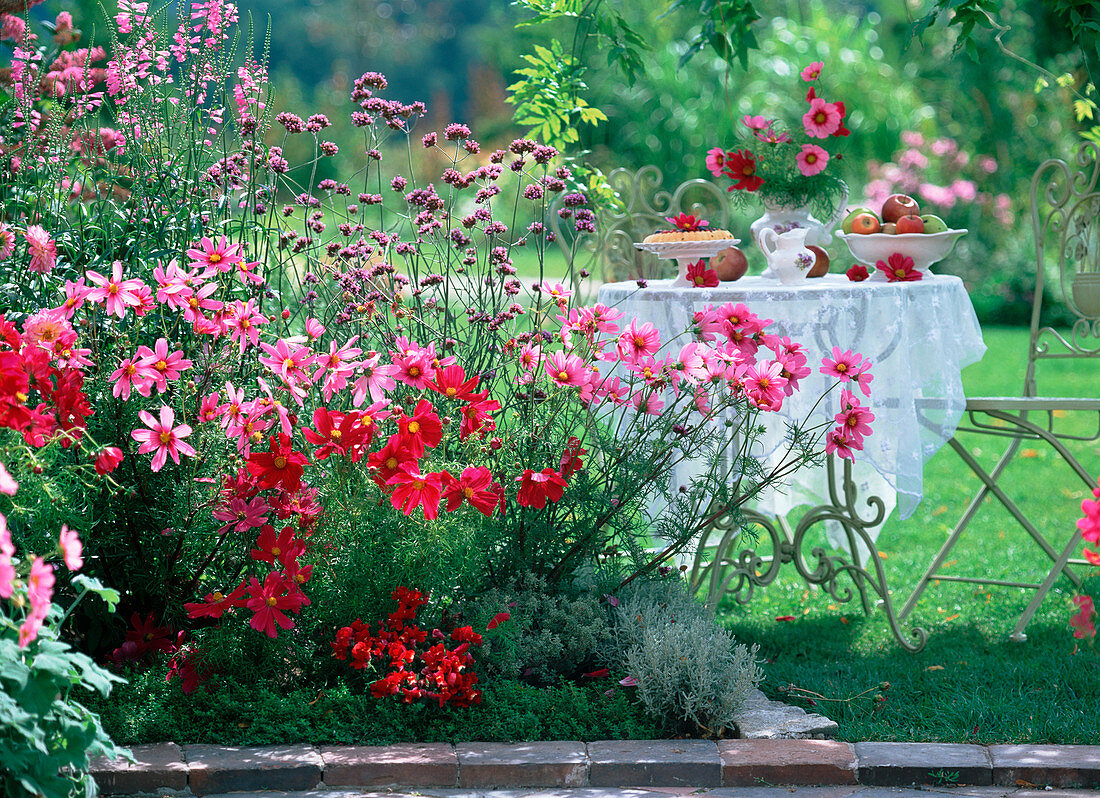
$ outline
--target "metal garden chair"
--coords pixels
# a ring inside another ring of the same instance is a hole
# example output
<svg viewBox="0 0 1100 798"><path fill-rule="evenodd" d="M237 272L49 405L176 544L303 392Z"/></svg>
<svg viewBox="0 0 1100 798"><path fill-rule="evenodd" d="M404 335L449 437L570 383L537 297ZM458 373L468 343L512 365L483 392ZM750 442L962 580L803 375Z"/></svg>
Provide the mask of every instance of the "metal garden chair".
<svg viewBox="0 0 1100 798"><path fill-rule="evenodd" d="M1050 447L1089 488L1095 487L1099 463L1092 459L1087 467L1069 447L1081 448L1100 439L1100 165L1100 148L1088 141L1077 150L1072 166L1059 158L1047 160L1036 170L1030 186L1030 214L1035 238L1036 276L1027 365L1020 397L976 397L967 399L966 416L950 444L982 484L898 615L905 619L930 583L935 580L1032 589L1036 591L1009 637L1017 642L1027 639L1023 631L1055 582L1063 574L1079 587L1082 580L1069 566L1087 564L1073 558L1081 544L1081 533L1075 527L1041 530L1042 519L1029 519L1015 500L1004 491L1001 478L1025 442ZM1043 581L1037 584L941 573L947 558L987 497L993 495L1053 563ZM1096 371L1095 398L1062 398L1041 393L1037 377L1043 362L1071 358L1091 359L1088 365ZM960 439L960 433L995 437L1007 442L1007 447L992 469L985 469ZM1060 300L1073 316L1067 333L1043 324L1044 301ZM1056 428L1056 419L1069 413L1086 414L1092 435L1070 434Z"/></svg>

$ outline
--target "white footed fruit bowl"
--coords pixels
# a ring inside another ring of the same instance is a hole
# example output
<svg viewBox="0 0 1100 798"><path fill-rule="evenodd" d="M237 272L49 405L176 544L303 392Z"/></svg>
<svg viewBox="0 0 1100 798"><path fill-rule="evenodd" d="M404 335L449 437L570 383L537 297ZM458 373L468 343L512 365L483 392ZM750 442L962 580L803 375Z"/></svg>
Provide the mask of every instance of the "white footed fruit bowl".
<svg viewBox="0 0 1100 798"><path fill-rule="evenodd" d="M874 266L877 261L887 261L890 255L896 253L912 258L916 271L927 272L931 266L944 258L950 253L958 239L969 231L965 229L951 229L936 233L911 233L897 234L877 233L871 234L845 233L837 233L836 236L844 240L854 258L867 266Z"/></svg>

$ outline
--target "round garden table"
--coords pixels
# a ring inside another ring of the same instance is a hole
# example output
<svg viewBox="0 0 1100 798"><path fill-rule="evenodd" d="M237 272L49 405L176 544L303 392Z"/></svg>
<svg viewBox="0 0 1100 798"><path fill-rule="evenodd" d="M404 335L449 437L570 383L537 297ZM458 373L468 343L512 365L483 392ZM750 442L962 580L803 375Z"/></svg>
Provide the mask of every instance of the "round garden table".
<svg viewBox="0 0 1100 798"><path fill-rule="evenodd" d="M787 422L829 422L839 409L832 394L815 411L812 407L832 381L818 372L822 357L836 347L858 351L873 362L870 400L857 393L874 414L873 431L854 463L828 461L825 467L797 471L792 484L763 497L746 517L769 532L775 557L759 557L751 549L734 554L738 528L718 526L702 539L692 575L696 587L708 586L712 603L726 592L747 603L755 587L774 581L780 564L792 561L807 581L822 585L841 602L852 599L851 590L836 583L840 573L852 577L866 609L870 609L868 589L878 594L899 640L910 648L923 645L923 629L904 636L896 625L879 556L869 556L882 523L896 506L901 518L910 517L923 496L923 464L953 436L965 408L960 370L980 359L985 349L973 306L959 277L926 273L921 281L887 283L881 278L852 283L844 275L830 275L787 286L763 277L747 277L712 288L673 287L671 280L652 280L642 289L635 282L606 284L599 289L599 301L658 327L665 342L690 327L694 312L730 302L743 303L760 318L773 320L767 330L803 344L812 372L779 412L760 414L767 429L757 456L773 458L781 454ZM852 561L815 547L812 565L799 553L807 529L824 521L833 547L846 547ZM670 491L691 480L693 466L689 463L673 476ZM798 506L811 506L793 530L786 520L787 513Z"/></svg>

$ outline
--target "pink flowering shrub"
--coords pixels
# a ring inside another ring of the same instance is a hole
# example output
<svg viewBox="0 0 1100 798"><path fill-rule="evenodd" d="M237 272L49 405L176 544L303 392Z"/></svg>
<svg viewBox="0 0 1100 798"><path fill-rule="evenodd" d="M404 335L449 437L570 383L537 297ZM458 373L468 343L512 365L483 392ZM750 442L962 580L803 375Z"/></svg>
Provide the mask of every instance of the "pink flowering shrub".
<svg viewBox="0 0 1100 798"><path fill-rule="evenodd" d="M79 132L27 139L17 183L5 200L9 219L0 268L15 290L1 301L57 373L55 415L34 406L27 390L11 390L13 412L43 415L57 466L72 474L63 503L38 502L38 511L80 532L86 569L119 591L130 629L104 618L105 652L121 668L162 662L188 693L245 649L285 671L289 656L324 645L354 617L380 617L396 585L416 584L431 595L441 634L460 628L461 603L510 575L531 573L553 587L596 565L613 584L657 571L708 523L824 452L852 459L870 432L871 363L857 353L836 350L819 365L742 304L706 307L680 337L663 341L653 325L580 297L578 279L522 284L512 257L526 247L544 264L550 201L561 197L561 216L582 233L596 224L584 192L554 149L524 138L490 150L462 123L413 134L425 106L385 98L386 77L369 71L353 82L348 119L364 136L361 169L345 181L294 184L285 144L296 136L311 142L316 163L335 154L324 115L269 114L266 70L250 61L234 69L221 54L237 20L233 4L207 0L171 31L159 30L145 3L122 2L114 21L120 42L108 60L102 111L112 135L86 117ZM751 454L760 414L778 411L815 367L837 381L833 419L797 428L784 461L766 473ZM706 473L669 501L664 488L674 465L702 456ZM427 180L412 173L400 146L430 150L446 165ZM13 518L13 531L24 540L36 534L30 518ZM651 528L666 541L658 553L646 553ZM647 508L664 496L668 508L653 516Z"/></svg>

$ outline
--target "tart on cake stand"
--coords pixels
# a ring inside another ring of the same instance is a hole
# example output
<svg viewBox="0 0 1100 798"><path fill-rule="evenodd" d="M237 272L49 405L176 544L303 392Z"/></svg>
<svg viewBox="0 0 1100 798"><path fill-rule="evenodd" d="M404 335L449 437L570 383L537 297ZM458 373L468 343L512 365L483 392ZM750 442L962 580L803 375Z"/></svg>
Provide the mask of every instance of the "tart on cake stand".
<svg viewBox="0 0 1100 798"><path fill-rule="evenodd" d="M675 259L678 264L678 274L672 283L672 287L687 287L693 284L687 277L688 267L700 259L708 259L739 243L741 239L734 238L714 239L679 241L636 242L635 248L652 253L663 259Z"/></svg>

